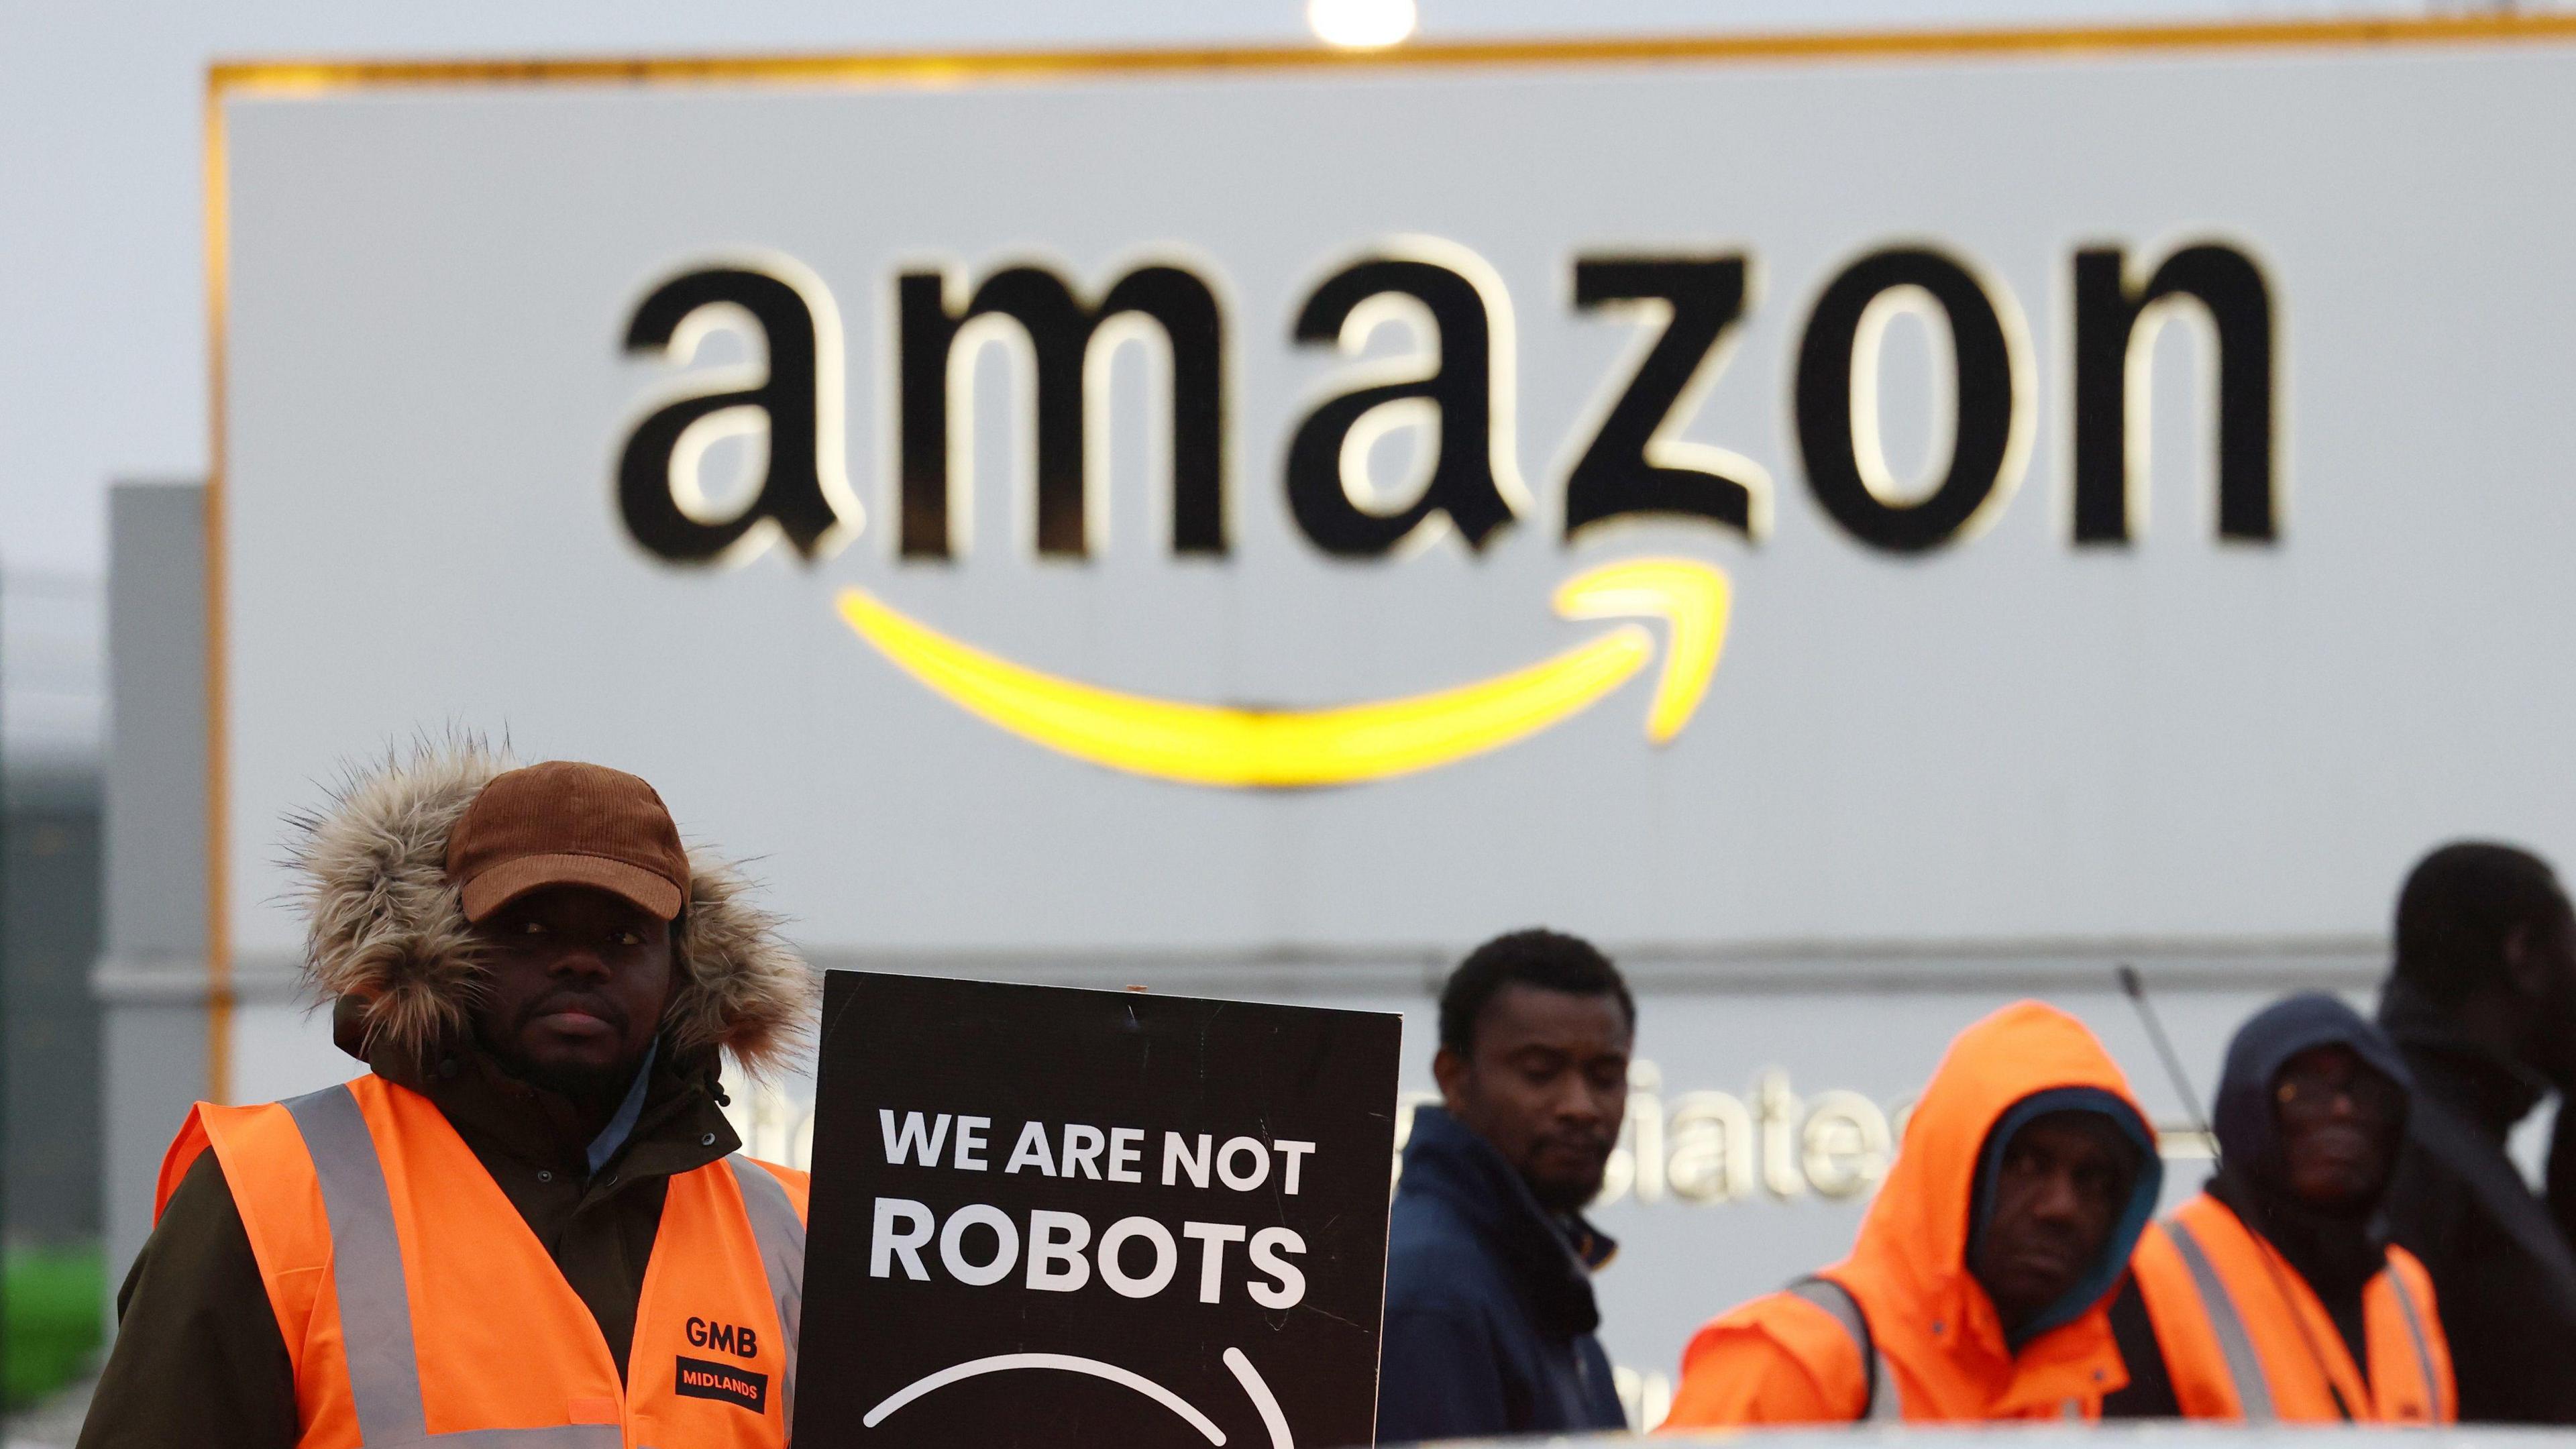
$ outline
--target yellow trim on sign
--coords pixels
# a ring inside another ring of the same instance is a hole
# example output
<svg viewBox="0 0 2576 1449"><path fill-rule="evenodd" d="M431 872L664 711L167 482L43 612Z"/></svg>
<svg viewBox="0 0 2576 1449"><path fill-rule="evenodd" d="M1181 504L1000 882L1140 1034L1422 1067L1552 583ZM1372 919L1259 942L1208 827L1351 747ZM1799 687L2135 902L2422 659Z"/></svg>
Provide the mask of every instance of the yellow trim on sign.
<svg viewBox="0 0 2576 1449"><path fill-rule="evenodd" d="M1416 696L1305 711L1215 706L1118 692L1028 668L940 633L853 586L838 595L838 611L854 631L932 691L1004 730L1069 756L1130 773L1198 785L1243 788L1295 788L1362 783L1445 765L1521 740L1580 712L1625 682L1654 656L1653 639L1643 627L1630 624L1535 665L1474 683ZM1729 612L1729 585L1723 571L1688 559L1648 559L1603 566L1566 583L1557 593L1558 612L1574 619L1650 614L1670 622L1672 641L1647 725L1650 739L1667 743L1689 721L1715 667Z"/></svg>
<svg viewBox="0 0 2576 1449"><path fill-rule="evenodd" d="M206 856L206 1100L224 1105L232 1100L232 1047L235 996L229 938L228 793L228 680L225 667L227 610L224 489L227 444L228 170L222 88L213 83L204 100L206 135L204 216L208 289L209 398L209 477L203 504L204 649L207 769L203 839Z"/></svg>
<svg viewBox="0 0 2576 1449"><path fill-rule="evenodd" d="M1920 30L1410 44L1372 53L1314 46L840 56L816 55L625 58L393 60L276 59L216 63L207 71L205 139L209 355L207 711L209 1097L224 1102L230 1091L231 984L226 866L228 792L224 538L228 198L223 102L236 96L282 98L363 89L455 86L722 85L958 87L971 84L1301 71L1382 72L1400 69L1523 68L1549 65L1626 65L2034 58L2104 58L2136 53L2576 42L2576 15L2498 13L2414 18L2036 29Z"/></svg>
<svg viewBox="0 0 2576 1449"><path fill-rule="evenodd" d="M357 88L481 85L764 84L798 86L904 85L937 88L981 83L1231 72L1629 64L2003 57L2038 54L2075 56L2143 50L2262 49L2576 40L2576 15L2501 13L2403 18L2068 27L1785 32L1770 34L1583 37L1413 43L1378 51L1346 51L1310 44L1053 52L1000 50L936 53L406 60L274 59L216 63L209 71L214 89L291 97Z"/></svg>

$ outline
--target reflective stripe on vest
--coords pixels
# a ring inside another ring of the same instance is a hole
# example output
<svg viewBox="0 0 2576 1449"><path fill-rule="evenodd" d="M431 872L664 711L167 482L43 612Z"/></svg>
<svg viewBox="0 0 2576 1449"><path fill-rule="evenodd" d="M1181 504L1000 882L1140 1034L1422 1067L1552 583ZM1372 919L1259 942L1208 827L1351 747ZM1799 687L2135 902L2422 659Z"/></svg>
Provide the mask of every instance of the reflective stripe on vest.
<svg viewBox="0 0 2576 1449"><path fill-rule="evenodd" d="M426 1427L408 1292L390 1197L376 1149L356 1099L346 1086L337 1086L283 1103L303 1136L315 1169L330 1229L332 1252L328 1271L338 1304L352 1401L366 1449L390 1449L433 1444L442 1449L622 1449L622 1430L615 1424L570 1425L535 1429L480 1430L431 1435Z"/></svg>
<svg viewBox="0 0 2576 1449"><path fill-rule="evenodd" d="M2244 1418L2249 1422L2272 1422L2276 1418L2266 1377L2246 1327L2224 1283L2191 1229L2178 1219L2164 1223L2165 1230L2188 1269L2218 1343Z"/></svg>
<svg viewBox="0 0 2576 1449"><path fill-rule="evenodd" d="M760 1252L767 1281L788 1350L780 1389L784 1421L792 1427L795 1383L794 1372L799 1344L803 1269L805 1258L805 1227L783 1185L772 1173L740 1156L726 1159L740 1187L742 1199Z"/></svg>
<svg viewBox="0 0 2576 1449"><path fill-rule="evenodd" d="M1828 1312L1844 1330L1863 1357L1868 1386L1863 1411L1858 1417L1861 1422L1897 1422L1903 1419L1901 1396L1888 1361L1878 1347L1855 1297L1842 1285L1827 1278L1809 1277L1795 1282L1785 1291Z"/></svg>
<svg viewBox="0 0 2576 1449"><path fill-rule="evenodd" d="M2404 1275L2392 1267L2386 1271L2389 1284L2400 1307L2427 1400L2426 1413L2429 1421L2438 1423L2443 1421L2443 1392L2433 1364L2424 1318Z"/></svg>

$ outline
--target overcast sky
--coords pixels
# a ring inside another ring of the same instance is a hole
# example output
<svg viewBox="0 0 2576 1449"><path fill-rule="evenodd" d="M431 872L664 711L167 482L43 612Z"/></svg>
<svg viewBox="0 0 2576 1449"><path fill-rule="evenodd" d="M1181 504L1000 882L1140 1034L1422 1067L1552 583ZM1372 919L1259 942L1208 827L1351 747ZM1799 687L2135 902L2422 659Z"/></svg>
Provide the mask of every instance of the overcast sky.
<svg viewBox="0 0 2576 1449"><path fill-rule="evenodd" d="M201 155L202 71L213 58L973 48L1306 41L1301 0L689 0L0 0L0 569L91 576L103 560L103 485L112 478L201 476L206 464ZM2426 3L2302 0L1675 0L1420 0L1424 37L2050 23L2424 11ZM2464 1L2431 9L2495 8Z"/></svg>

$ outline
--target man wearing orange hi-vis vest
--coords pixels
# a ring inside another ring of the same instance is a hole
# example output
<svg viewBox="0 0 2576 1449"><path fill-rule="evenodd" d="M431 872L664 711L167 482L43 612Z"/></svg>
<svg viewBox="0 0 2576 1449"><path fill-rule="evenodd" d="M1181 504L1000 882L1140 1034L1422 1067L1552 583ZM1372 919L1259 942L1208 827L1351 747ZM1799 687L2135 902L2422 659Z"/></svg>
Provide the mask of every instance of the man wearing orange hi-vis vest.
<svg viewBox="0 0 2576 1449"><path fill-rule="evenodd" d="M120 1295L120 1331L79 1442L87 1449L203 1444L239 1449L687 1449L784 1445L791 1420L804 1251L805 1175L738 1156L719 1081L724 1054L755 1072L780 1065L811 1020L811 977L729 866L685 849L662 799L642 779L599 766L558 761L517 769L469 740L352 776L327 809L297 824L308 987L332 1007L336 1040L373 1070L355 1081L269 1106L196 1105L163 1163L156 1227Z"/></svg>
<svg viewBox="0 0 2576 1449"><path fill-rule="evenodd" d="M2113 1323L2131 1370L2131 1383L2108 1407L2114 1417L2167 1415L2249 1421L2448 1423L2457 1414L2451 1368L2430 1277L2416 1258L2389 1242L2378 1212L2404 1138L2412 1082L2404 1060L2381 1032L2335 997L2309 993L2280 1001L2247 1021L2230 1044L2214 1114L2221 1163L2206 1192L2143 1237L2133 1261L2133 1287L2114 1303Z"/></svg>
<svg viewBox="0 0 2576 1449"><path fill-rule="evenodd" d="M2126 1379L2105 1309L2156 1202L2161 1178L2150 1126L2116 1066L2081 1022L2040 1002L2020 1002L1973 1024L1952 1043L1906 1125L1902 1145L1849 1257L1780 1293L1745 1304L1703 1328L1688 1347L1667 1428L1858 1421L2090 1420Z"/></svg>

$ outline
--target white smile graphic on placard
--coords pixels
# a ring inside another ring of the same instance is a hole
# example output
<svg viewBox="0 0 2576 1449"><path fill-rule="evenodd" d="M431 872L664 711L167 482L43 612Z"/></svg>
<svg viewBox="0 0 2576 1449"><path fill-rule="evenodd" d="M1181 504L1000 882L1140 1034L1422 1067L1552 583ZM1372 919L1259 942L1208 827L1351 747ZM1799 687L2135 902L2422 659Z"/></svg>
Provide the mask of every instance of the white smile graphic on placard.
<svg viewBox="0 0 2576 1449"><path fill-rule="evenodd" d="M1225 1432L1193 1405L1166 1388L1125 1368L1094 1359L1054 1353L1012 1353L972 1360L926 1375L880 1402L865 1414L863 1424L871 1429L914 1400L946 1386L981 1375L1016 1369L1054 1369L1097 1377L1128 1387L1158 1402L1185 1420L1215 1447L1227 1444ZM1269 1434L1272 1449L1294 1449L1293 1438L1278 1403L1261 1376L1239 1348L1228 1347L1222 1358L1254 1403Z"/></svg>

